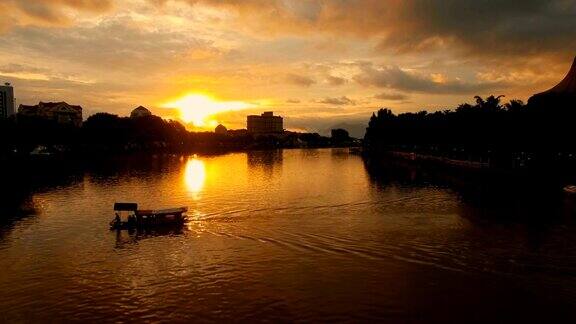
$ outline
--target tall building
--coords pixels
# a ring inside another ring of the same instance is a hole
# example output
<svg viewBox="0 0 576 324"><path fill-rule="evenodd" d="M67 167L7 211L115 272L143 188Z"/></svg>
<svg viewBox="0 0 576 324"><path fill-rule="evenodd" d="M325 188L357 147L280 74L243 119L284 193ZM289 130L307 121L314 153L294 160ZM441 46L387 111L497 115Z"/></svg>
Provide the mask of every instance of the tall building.
<svg viewBox="0 0 576 324"><path fill-rule="evenodd" d="M65 102L49 102L47 103L41 102L37 105L32 106L24 105L20 105L18 112L19 118L30 118L48 120L55 122L62 125L68 125L76 127L80 127L82 124L82 106L70 105Z"/></svg>
<svg viewBox="0 0 576 324"><path fill-rule="evenodd" d="M251 115L247 117L247 129L248 133L257 134L280 134L284 132L283 123L283 118L280 116L274 116L272 112L265 112L260 115Z"/></svg>
<svg viewBox="0 0 576 324"><path fill-rule="evenodd" d="M8 83L3 84L5 85L0 85L0 118L7 118L15 113L14 98L14 92L13 87Z"/></svg>

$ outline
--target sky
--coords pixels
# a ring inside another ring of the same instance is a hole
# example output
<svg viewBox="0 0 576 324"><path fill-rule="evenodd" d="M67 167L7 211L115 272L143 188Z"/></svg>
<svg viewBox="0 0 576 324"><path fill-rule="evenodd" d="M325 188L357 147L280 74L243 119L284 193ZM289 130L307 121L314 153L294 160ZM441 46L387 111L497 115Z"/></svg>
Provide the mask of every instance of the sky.
<svg viewBox="0 0 576 324"><path fill-rule="evenodd" d="M245 127L245 115L271 111L284 116L286 129L324 133L332 127L342 126L362 130L373 111L385 106L397 113L422 110L433 111L452 108L463 102L472 102L475 95L506 95L506 99L527 100L532 94L546 90L560 81L569 68L576 54L576 0L193 0L0 0L0 81L13 83L18 104L34 104L40 101L62 101L83 106L85 118L97 112L107 112L124 116L141 104L161 117L182 120L189 129L212 129L219 122L232 129Z"/></svg>

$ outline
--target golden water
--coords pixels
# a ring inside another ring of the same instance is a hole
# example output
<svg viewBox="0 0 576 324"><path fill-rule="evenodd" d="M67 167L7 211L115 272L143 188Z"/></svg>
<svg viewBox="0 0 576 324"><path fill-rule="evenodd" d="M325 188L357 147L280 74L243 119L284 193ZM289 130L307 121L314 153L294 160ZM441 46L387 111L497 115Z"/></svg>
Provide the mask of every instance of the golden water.
<svg viewBox="0 0 576 324"><path fill-rule="evenodd" d="M467 201L465 194L444 183L428 182L412 170L390 177L371 174L362 159L343 150L285 150L206 156L167 156L119 158L112 161L87 163L73 172L59 170L62 174L29 189L17 203L19 208L6 210L0 232L0 322L27 321L320 321L471 321L527 319L573 320L576 303L576 227L570 215L553 213L524 219L517 205L527 203L520 198L509 206L485 207ZM137 202L144 209L189 206L189 221L183 229L133 233L110 231L106 225L113 218L112 205L116 201ZM500 213L517 213L509 219L502 220Z"/></svg>

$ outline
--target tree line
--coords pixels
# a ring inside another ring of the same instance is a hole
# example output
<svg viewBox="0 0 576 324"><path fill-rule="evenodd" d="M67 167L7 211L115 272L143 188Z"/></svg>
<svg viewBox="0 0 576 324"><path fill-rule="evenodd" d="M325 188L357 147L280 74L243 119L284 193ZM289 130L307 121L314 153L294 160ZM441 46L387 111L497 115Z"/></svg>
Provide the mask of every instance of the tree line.
<svg viewBox="0 0 576 324"><path fill-rule="evenodd" d="M79 153L99 153L108 152L112 153L138 151L163 151L174 152L236 150L301 147L327 147L331 145L330 138L322 136L316 133L298 133L286 132L285 136L254 136L243 130L230 130L227 135L210 132L190 132L180 122L172 120L165 120L157 116L147 116L136 118L122 117L107 113L98 113L89 117L79 128L43 119L19 116L6 119L0 119L0 137L4 140L0 141L0 155L27 155L39 146L47 147L51 151L55 153L64 152Z"/></svg>
<svg viewBox="0 0 576 324"><path fill-rule="evenodd" d="M375 152L393 151L414 152L458 159L490 159L494 162L508 163L510 159L521 157L529 161L549 161L561 158L576 158L576 143L574 139L574 125L576 114L576 107L572 102L562 102L551 105L544 102L524 104L521 100L512 100L503 104L503 96L491 96L484 98L476 95L474 104L464 103L453 109L448 109L430 113L426 111L411 113L394 114L390 109L382 108L371 116L364 140L364 144L368 151Z"/></svg>

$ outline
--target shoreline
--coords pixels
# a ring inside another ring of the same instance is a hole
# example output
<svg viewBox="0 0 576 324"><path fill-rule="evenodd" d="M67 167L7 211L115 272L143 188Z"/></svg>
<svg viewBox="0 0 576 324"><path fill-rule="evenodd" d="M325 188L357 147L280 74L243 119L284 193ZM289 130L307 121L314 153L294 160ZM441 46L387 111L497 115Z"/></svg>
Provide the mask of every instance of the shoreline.
<svg viewBox="0 0 576 324"><path fill-rule="evenodd" d="M218 148L206 150L207 149L179 150L146 150L124 151L105 151L83 152L69 152L50 154L41 154L35 155L31 154L21 155L16 154L0 156L0 162L6 163L37 162L63 162L98 160L103 159L108 160L117 158L141 156L143 157L166 156L189 156L193 155L210 156L215 156L233 153L244 153L289 150L308 150L331 149L348 149L350 154L355 154L351 151L358 147L350 146L320 146L318 147L284 147L274 148L270 147L264 148Z"/></svg>

